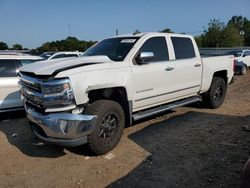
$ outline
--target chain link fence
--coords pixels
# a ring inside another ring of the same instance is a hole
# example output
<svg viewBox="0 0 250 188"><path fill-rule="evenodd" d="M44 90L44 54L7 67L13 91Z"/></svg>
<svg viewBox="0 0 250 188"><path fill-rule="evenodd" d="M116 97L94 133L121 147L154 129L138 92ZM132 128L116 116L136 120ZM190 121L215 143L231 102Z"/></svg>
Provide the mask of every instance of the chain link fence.
<svg viewBox="0 0 250 188"><path fill-rule="evenodd" d="M236 47L234 48L199 48L200 54L203 56L216 56L234 54L233 52L235 52L247 49L250 50L250 47Z"/></svg>

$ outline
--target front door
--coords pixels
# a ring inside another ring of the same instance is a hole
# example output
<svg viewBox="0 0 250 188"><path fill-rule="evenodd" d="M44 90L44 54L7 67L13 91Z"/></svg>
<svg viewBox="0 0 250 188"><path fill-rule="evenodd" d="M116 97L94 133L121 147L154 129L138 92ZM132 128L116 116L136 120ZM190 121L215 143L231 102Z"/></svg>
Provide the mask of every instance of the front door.
<svg viewBox="0 0 250 188"><path fill-rule="evenodd" d="M175 76L175 71L173 62L169 61L168 49L165 37L152 37L147 40L141 47L138 53L139 54L142 52L153 52L154 58L146 63L138 64L134 65L132 69L132 81L134 97L133 104L133 110L136 111L146 108L164 103L171 99L169 95L173 90L173 80Z"/></svg>

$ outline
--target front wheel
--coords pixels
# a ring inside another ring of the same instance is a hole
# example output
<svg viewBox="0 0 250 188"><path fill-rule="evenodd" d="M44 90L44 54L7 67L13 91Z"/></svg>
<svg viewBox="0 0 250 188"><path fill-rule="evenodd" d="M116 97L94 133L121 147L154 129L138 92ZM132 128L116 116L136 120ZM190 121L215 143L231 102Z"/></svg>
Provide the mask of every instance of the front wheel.
<svg viewBox="0 0 250 188"><path fill-rule="evenodd" d="M212 81L211 85L209 89L203 96L203 101L207 107L214 109L220 107L222 104L225 98L226 93L227 89L227 84L225 80L223 78L219 77L214 77Z"/></svg>
<svg viewBox="0 0 250 188"><path fill-rule="evenodd" d="M94 102L86 109L85 114L93 115L97 115L97 118L94 131L88 136L88 144L91 150L97 155L101 155L106 153L113 149L118 143L120 141L123 131L125 124L125 117L124 112L120 104L114 101L108 100L99 100Z"/></svg>
<svg viewBox="0 0 250 188"><path fill-rule="evenodd" d="M247 67L245 66L243 66L240 73L241 75L245 75L247 72Z"/></svg>

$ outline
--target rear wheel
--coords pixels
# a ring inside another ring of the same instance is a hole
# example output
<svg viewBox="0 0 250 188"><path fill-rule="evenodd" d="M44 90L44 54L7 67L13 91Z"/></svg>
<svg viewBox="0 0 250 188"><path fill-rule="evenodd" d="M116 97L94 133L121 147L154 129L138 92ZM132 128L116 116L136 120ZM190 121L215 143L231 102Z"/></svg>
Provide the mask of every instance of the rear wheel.
<svg viewBox="0 0 250 188"><path fill-rule="evenodd" d="M100 100L93 102L87 109L85 113L86 114L97 115L97 118L94 131L88 136L88 144L91 150L97 155L105 154L111 150L117 145L121 138L123 131L125 123L125 119L124 112L121 106L117 102L109 100Z"/></svg>
<svg viewBox="0 0 250 188"><path fill-rule="evenodd" d="M203 101L207 107L212 108L217 108L221 106L225 98L226 93L227 89L227 85L225 80L223 78L219 77L214 77L212 81L211 85L209 89L203 96Z"/></svg>

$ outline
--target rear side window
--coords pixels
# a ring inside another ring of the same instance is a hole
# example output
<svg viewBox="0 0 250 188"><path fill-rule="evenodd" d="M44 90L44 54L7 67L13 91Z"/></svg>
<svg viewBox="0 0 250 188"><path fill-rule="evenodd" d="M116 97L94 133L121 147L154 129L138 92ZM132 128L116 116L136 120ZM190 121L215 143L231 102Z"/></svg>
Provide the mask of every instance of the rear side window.
<svg viewBox="0 0 250 188"><path fill-rule="evenodd" d="M149 39L142 45L142 46L139 51L140 52L153 52L154 54L154 59L151 61L154 62L168 60L169 60L169 57L167 45L165 37L153 37Z"/></svg>
<svg viewBox="0 0 250 188"><path fill-rule="evenodd" d="M17 76L16 69L16 60L0 60L0 77L15 77Z"/></svg>
<svg viewBox="0 0 250 188"><path fill-rule="evenodd" d="M172 43L174 48L175 54L176 59L182 59L193 58L195 57L195 53L194 49L193 44L190 38L176 37L171 37Z"/></svg>
<svg viewBox="0 0 250 188"><path fill-rule="evenodd" d="M65 56L65 54L60 54L56 55L53 57L51 58L53 59L64 58Z"/></svg>
<svg viewBox="0 0 250 188"><path fill-rule="evenodd" d="M65 54L64 58L65 57L78 57L78 55L76 54Z"/></svg>

